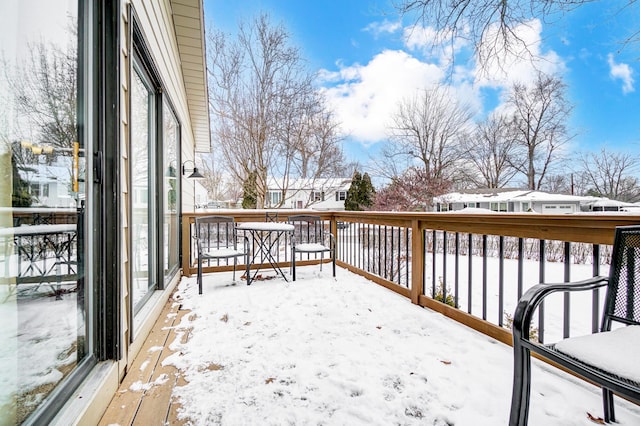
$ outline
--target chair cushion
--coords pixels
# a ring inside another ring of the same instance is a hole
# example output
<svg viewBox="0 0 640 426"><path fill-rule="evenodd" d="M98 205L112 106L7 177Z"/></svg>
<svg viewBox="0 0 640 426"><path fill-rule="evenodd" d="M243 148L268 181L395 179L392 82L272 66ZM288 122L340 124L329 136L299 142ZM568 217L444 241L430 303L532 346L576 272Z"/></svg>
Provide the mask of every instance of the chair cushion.
<svg viewBox="0 0 640 426"><path fill-rule="evenodd" d="M304 244L299 244L295 245L295 251L302 252L319 252L330 251L331 249L321 244L315 243L302 243Z"/></svg>
<svg viewBox="0 0 640 426"><path fill-rule="evenodd" d="M640 325L633 325L610 331L566 339L559 342L554 346L556 350L577 359L585 363L634 382L640 383L640 364L638 360L640 355Z"/></svg>
<svg viewBox="0 0 640 426"><path fill-rule="evenodd" d="M204 250L202 253L203 257L219 258L223 258L239 256L246 254L241 251L233 248L220 248L218 249L214 249Z"/></svg>

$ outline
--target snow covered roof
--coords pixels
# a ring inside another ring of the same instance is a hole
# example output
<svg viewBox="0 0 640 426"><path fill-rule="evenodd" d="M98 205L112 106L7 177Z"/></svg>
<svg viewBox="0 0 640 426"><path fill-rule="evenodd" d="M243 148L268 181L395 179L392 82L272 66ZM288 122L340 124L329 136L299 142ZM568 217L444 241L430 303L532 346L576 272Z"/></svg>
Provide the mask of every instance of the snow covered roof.
<svg viewBox="0 0 640 426"><path fill-rule="evenodd" d="M295 191L296 190L325 190L329 189L344 190L348 190L351 183L351 178L338 177L336 178L310 178L302 179L304 178L290 179L287 186L289 190ZM267 186L269 190L280 190L283 186L283 179L279 178L269 177Z"/></svg>
<svg viewBox="0 0 640 426"><path fill-rule="evenodd" d="M562 194L554 194L541 191L525 190L495 191L490 190L483 193L471 193L457 192L446 194L435 198L435 202L446 203L460 203L483 202L507 202L511 201L530 202L570 202L579 203L585 201L586 197Z"/></svg>
<svg viewBox="0 0 640 426"><path fill-rule="evenodd" d="M56 182L67 183L71 181L71 167L63 165L30 164L25 166L27 170L20 169L19 172L22 178L33 182L48 183Z"/></svg>
<svg viewBox="0 0 640 426"><path fill-rule="evenodd" d="M336 201L335 199L331 198L324 201L318 202L310 206L312 209L316 210L339 211L345 211L344 200L340 200Z"/></svg>
<svg viewBox="0 0 640 426"><path fill-rule="evenodd" d="M587 200L587 204L593 207L630 207L635 208L640 207L636 204L614 200L608 198L604 198L592 197L592 199Z"/></svg>

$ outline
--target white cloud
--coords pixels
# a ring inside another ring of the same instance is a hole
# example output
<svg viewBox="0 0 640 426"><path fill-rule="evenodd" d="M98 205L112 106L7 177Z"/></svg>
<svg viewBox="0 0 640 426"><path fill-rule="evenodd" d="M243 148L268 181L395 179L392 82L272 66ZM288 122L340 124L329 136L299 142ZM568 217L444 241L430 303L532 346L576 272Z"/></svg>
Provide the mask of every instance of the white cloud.
<svg viewBox="0 0 640 426"><path fill-rule="evenodd" d="M553 51L542 52L541 45L541 38L542 24L537 18L513 28L514 39L509 41L511 45L509 49L504 49L504 42L499 35L498 27L494 25L487 33L475 61L479 63L478 57L488 58L482 67L478 66L475 71L477 84L493 87L509 87L515 82L526 84L535 81L537 72L541 71L547 74L557 74L565 71L565 65L561 58Z"/></svg>
<svg viewBox="0 0 640 426"><path fill-rule="evenodd" d="M356 64L349 66L341 66L337 72L323 71L320 75L332 86L323 88L324 94L335 111L344 131L352 138L366 145L373 144L386 138L386 126L399 101L407 96L411 96L419 89L431 87L443 78L444 72L438 66L422 62L405 52L396 50L385 50L373 58L365 65Z"/></svg>
<svg viewBox="0 0 640 426"><path fill-rule="evenodd" d="M403 99L414 96L418 90L432 88L437 84L442 86L447 71L437 65L421 61L406 52L397 50L386 50L375 56L367 65L356 64L349 66L339 66L339 70L335 72L324 70L320 73L326 86L322 90L342 125L343 130L351 139L367 146L387 139L387 126L390 122L399 102ZM461 76L449 90L452 96L479 112L483 108L477 88L466 79L463 73L455 72Z"/></svg>
<svg viewBox="0 0 640 426"><path fill-rule="evenodd" d="M632 77L633 71L628 64L621 63L617 63L614 61L613 54L610 53L607 60L610 68L610 74L611 78L616 79L620 79L623 84L622 89L624 94L626 94L634 91L634 78Z"/></svg>
<svg viewBox="0 0 640 426"><path fill-rule="evenodd" d="M364 31L373 33L376 38L381 34L387 33L391 34L397 31L402 28L401 22L397 21L393 22L386 19L381 22L374 22L368 25L364 29Z"/></svg>
<svg viewBox="0 0 640 426"><path fill-rule="evenodd" d="M435 85L447 85L453 97L463 103L467 104L478 113L484 112L480 91L483 87L508 88L516 81L523 83L534 82L537 70L553 74L564 71L564 63L554 51L542 52L540 36L542 26L538 19L516 28L516 34L524 41L529 55L517 52L504 56L500 62L489 61L482 72L475 62L458 61L467 54L462 50L469 45L463 38L446 44L449 37L444 33L438 33L430 28L415 26L403 29L403 41L405 50L386 50L376 55L366 64L352 64L336 63L337 70L320 70L322 91L335 112L344 132L352 140L367 146L387 139L386 127L390 122L399 102L403 99L415 95L417 90L431 88ZM452 53L457 55L457 66L451 68ZM432 46L435 41L446 41L443 45L436 48Z"/></svg>
<svg viewBox="0 0 640 426"><path fill-rule="evenodd" d="M449 30L437 31L432 27L423 27L418 25L414 25L403 28L403 40L405 47L411 51L416 51L420 52L426 57L435 57L442 65L450 64L452 57L459 52L465 47L469 45L469 41L461 37L453 37L453 33Z"/></svg>

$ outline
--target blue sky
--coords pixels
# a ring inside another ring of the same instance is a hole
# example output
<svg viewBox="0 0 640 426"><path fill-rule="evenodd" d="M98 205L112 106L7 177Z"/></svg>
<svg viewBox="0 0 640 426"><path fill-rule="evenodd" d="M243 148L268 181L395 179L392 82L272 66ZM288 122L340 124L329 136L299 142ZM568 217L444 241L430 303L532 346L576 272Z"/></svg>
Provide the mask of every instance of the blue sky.
<svg viewBox="0 0 640 426"><path fill-rule="evenodd" d="M323 78L320 83L348 136L344 144L346 156L366 166L368 157L376 154L385 138L384 125L398 100L419 88L435 84L449 84L454 95L473 106L478 120L499 106L502 92L516 79L526 80L534 74L530 61L513 63L507 76L489 68L490 79L479 77L474 60L469 60L470 45L456 45L457 70L448 80L442 55L426 48L430 33L427 28L412 32L413 37L407 37L407 27L414 22L400 22L386 1L302 0L205 0L206 25L208 29L215 27L226 32L234 32L240 20L247 21L262 11L269 13L274 23L283 23L313 70L318 70ZM577 135L567 148L571 152L599 151L601 147L620 152L640 153L640 42L622 49L620 41L640 28L640 7L615 13L622 1L601 1L581 6L563 16L553 16L550 22L532 21L521 33L544 60L538 61L536 66L549 72L559 73L567 86L567 98L574 108L569 128Z"/></svg>

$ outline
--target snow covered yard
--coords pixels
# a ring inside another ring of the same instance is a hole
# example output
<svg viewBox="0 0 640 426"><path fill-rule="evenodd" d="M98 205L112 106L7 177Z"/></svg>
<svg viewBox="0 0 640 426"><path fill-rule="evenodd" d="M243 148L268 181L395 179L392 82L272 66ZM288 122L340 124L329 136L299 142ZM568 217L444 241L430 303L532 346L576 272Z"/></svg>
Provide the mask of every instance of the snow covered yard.
<svg viewBox="0 0 640 426"><path fill-rule="evenodd" d="M365 425L506 425L509 417L512 379L512 349L439 314L412 304L407 299L339 267L335 281L327 268L320 272L318 266L300 267L298 281L288 283L280 279L256 281L249 287L242 282L232 285L230 272L204 275L204 295L198 295L195 277L183 279L174 297L186 309L191 310L178 327L178 337L170 346L177 352L164 362L177 367L188 383L174 388L173 395L182 405L179 418L189 418L192 424L253 425ZM596 417L602 416L600 390L533 359L530 425L593 425L588 413ZM620 425L640 425L640 408L616 399L616 413Z"/></svg>

